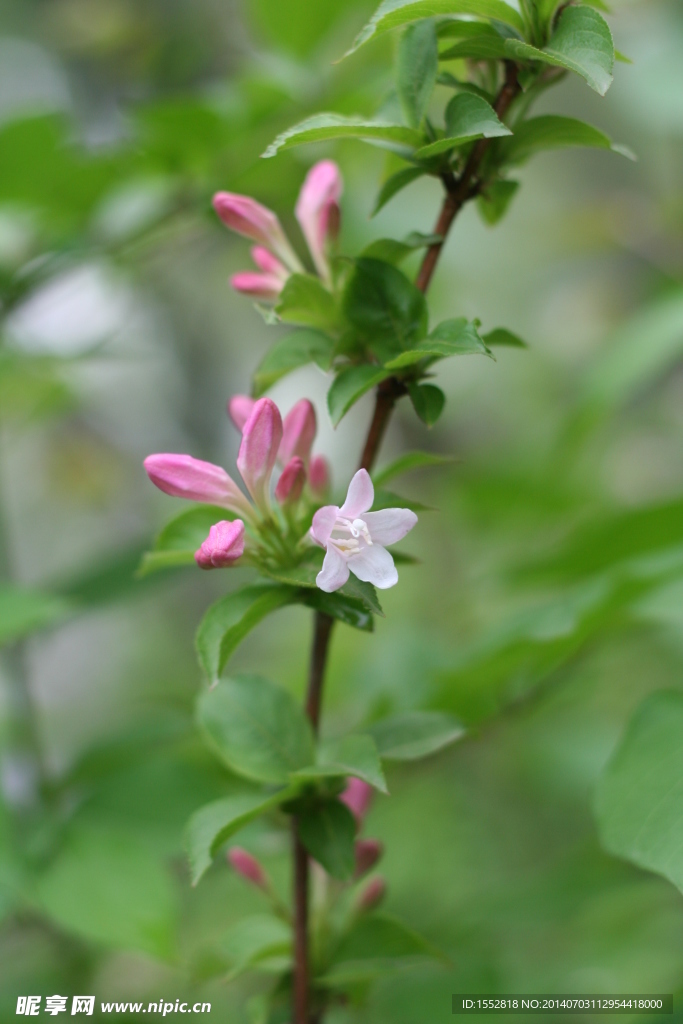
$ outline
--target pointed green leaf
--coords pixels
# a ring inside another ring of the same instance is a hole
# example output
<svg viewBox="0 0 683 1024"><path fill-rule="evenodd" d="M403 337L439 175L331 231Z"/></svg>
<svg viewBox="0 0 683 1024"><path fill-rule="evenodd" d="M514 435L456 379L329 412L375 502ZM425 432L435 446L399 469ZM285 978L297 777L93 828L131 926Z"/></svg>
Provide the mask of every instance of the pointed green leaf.
<svg viewBox="0 0 683 1024"><path fill-rule="evenodd" d="M321 329L333 328L337 321L337 313L333 296L324 286L319 278L309 274L292 274L287 280L275 310L279 318L286 323L298 324Z"/></svg>
<svg viewBox="0 0 683 1024"><path fill-rule="evenodd" d="M389 238L378 239L368 245L359 255L363 258L369 258L396 265L400 264L405 258L417 249L426 247L443 242L442 236L434 235L423 235L417 232L413 232L401 241Z"/></svg>
<svg viewBox="0 0 683 1024"><path fill-rule="evenodd" d="M281 973L287 969L291 960L292 938L292 927L280 918L273 915L261 914L245 918L232 927L219 944L219 950L227 956L231 964L231 969L225 980L232 980L249 968L259 968L270 973Z"/></svg>
<svg viewBox="0 0 683 1024"><path fill-rule="evenodd" d="M355 845L356 821L351 811L337 799L333 799L305 806L297 816L298 831L301 841L314 859L334 878L345 881L352 877L355 866Z"/></svg>
<svg viewBox="0 0 683 1024"><path fill-rule="evenodd" d="M333 339L319 331L303 328L293 331L279 340L267 353L254 374L254 396L259 397L283 377L302 366L315 362L324 372L330 368L334 344Z"/></svg>
<svg viewBox="0 0 683 1024"><path fill-rule="evenodd" d="M380 357L392 352L397 354L426 334L428 323L427 305L424 295L399 269L388 263L379 260L362 257L356 260L356 265L344 292L343 307L347 319L356 329L367 345Z"/></svg>
<svg viewBox="0 0 683 1024"><path fill-rule="evenodd" d="M54 624L74 610L74 606L64 598L44 592L2 584L0 588L0 646L9 643Z"/></svg>
<svg viewBox="0 0 683 1024"><path fill-rule="evenodd" d="M422 134L414 129L402 125L366 119L361 116L345 116L334 113L321 113L312 116L280 134L262 155L266 158L273 157L279 152L302 144L344 138L354 138L387 145L391 148L397 147L403 150L412 150L422 145L424 140Z"/></svg>
<svg viewBox="0 0 683 1024"><path fill-rule="evenodd" d="M414 156L418 159L427 159L458 146L480 138L491 138L511 135L511 131L502 123L489 103L480 96L467 92L462 92L453 97L449 102L446 111L446 137L419 149Z"/></svg>
<svg viewBox="0 0 683 1024"><path fill-rule="evenodd" d="M507 55L504 37L493 30L490 26L483 23L464 23L476 28L476 32L469 32L456 43L439 52L439 61L465 59L488 60L504 59Z"/></svg>
<svg viewBox="0 0 683 1024"><path fill-rule="evenodd" d="M399 920L390 915L381 912L360 917L355 925L344 938L335 951L333 959L334 966L347 961L409 957L419 955L434 956L443 960L443 955L421 936Z"/></svg>
<svg viewBox="0 0 683 1024"><path fill-rule="evenodd" d="M399 44L396 63L397 75L397 89L404 116L408 124L415 129L420 128L433 91L438 70L438 58L436 28L432 20L427 19L411 25L404 31Z"/></svg>
<svg viewBox="0 0 683 1024"><path fill-rule="evenodd" d="M520 348L529 348L528 344L516 334L504 328L496 328L481 337L487 346L511 347Z"/></svg>
<svg viewBox="0 0 683 1024"><path fill-rule="evenodd" d="M408 351L386 363L386 368L390 370L400 369L426 359L434 360L452 356L472 354L492 355L480 336L475 323L468 322L465 317L444 321L433 330L428 337Z"/></svg>
<svg viewBox="0 0 683 1024"><path fill-rule="evenodd" d="M391 198L414 181L425 175L424 169L419 167L409 167L401 170L390 176L384 183L381 188L371 215L375 216Z"/></svg>
<svg viewBox="0 0 683 1024"><path fill-rule="evenodd" d="M603 17L595 10L586 5L572 6L565 7L548 45L542 50L522 41L510 39L505 44L509 55L520 60L537 60L576 72L586 80L590 87L601 95L605 94L613 80L614 46L610 29Z"/></svg>
<svg viewBox="0 0 683 1024"><path fill-rule="evenodd" d="M380 5L370 20L358 35L347 55L351 54L371 39L392 29L429 17L465 14L483 18L497 20L511 26L521 33L524 33L524 23L518 12L502 0L385 0Z"/></svg>
<svg viewBox="0 0 683 1024"><path fill-rule="evenodd" d="M441 712L415 711L391 717L376 723L371 727L370 731L376 742L380 756L384 759L402 761L416 760L430 755L457 741L465 735L465 730L462 724L452 716Z"/></svg>
<svg viewBox="0 0 683 1024"><path fill-rule="evenodd" d="M328 408L333 425L337 425L352 406L369 390L391 375L391 371L371 365L365 364L343 369L336 377L328 392L327 399Z"/></svg>
<svg viewBox="0 0 683 1024"><path fill-rule="evenodd" d="M199 660L210 683L216 682L233 652L245 636L267 615L295 600L296 592L290 587L265 584L259 584L243 588L220 599L207 610L197 631L195 643Z"/></svg>
<svg viewBox="0 0 683 1024"><path fill-rule="evenodd" d="M221 682L200 696L198 704L198 719L218 756L236 773L250 779L267 783L287 783L290 774L314 761L313 737L310 724L298 704L289 692L262 677L251 675L239 675Z"/></svg>
<svg viewBox="0 0 683 1024"><path fill-rule="evenodd" d="M326 743L320 746L316 763L294 773L291 779L300 779L304 780L340 776L355 776L384 793L388 792L375 740L370 735L349 735L339 740Z"/></svg>
<svg viewBox="0 0 683 1024"><path fill-rule="evenodd" d="M346 624L364 631L372 632L374 628L374 622L372 614L361 600L349 596L339 591L330 594L322 591L315 586L306 590L301 601L309 607L328 615Z"/></svg>
<svg viewBox="0 0 683 1024"><path fill-rule="evenodd" d="M599 782L596 797L596 813L602 844L610 853L631 861L640 867L662 875L683 891L683 694L679 691L663 691L650 695L637 710Z"/></svg>
<svg viewBox="0 0 683 1024"><path fill-rule="evenodd" d="M490 225L495 225L505 216L512 200L519 188L519 182L511 180L501 180L489 183L477 197L477 208L484 222Z"/></svg>
<svg viewBox="0 0 683 1024"><path fill-rule="evenodd" d="M447 464L453 461L451 456L445 456L428 452L415 451L406 453L381 469L372 473L372 479L375 486L380 487L398 475L420 468Z"/></svg>
<svg viewBox="0 0 683 1024"><path fill-rule="evenodd" d="M294 793L293 788L285 788L270 796L265 796L263 792L243 793L212 802L196 811L189 820L186 829L185 842L191 873L192 886L196 885L211 864L213 857L222 844L234 834L253 820L277 806Z"/></svg>
<svg viewBox="0 0 683 1024"><path fill-rule="evenodd" d="M614 144L606 134L593 126L576 119L557 115L542 115L523 122L516 128L514 136L510 139L500 143L501 162L509 165L523 163L538 152L571 147L586 147L610 150L632 158L632 154L623 147Z"/></svg>
<svg viewBox="0 0 683 1024"><path fill-rule="evenodd" d="M182 512L163 527L156 540L152 550L144 553L137 574L140 579L160 569L177 567L185 565L195 565L194 554L208 535L211 526L223 520L234 520L237 515L220 506L210 505L198 505Z"/></svg>
<svg viewBox="0 0 683 1024"><path fill-rule="evenodd" d="M410 384L409 391L411 400L416 413L425 424L430 427L439 419L445 405L445 395L437 386L429 384Z"/></svg>
<svg viewBox="0 0 683 1024"><path fill-rule="evenodd" d="M375 587L369 582L360 580L352 572L347 582L341 590L341 592L346 594L361 601L368 610L381 617L385 617L384 613L378 599Z"/></svg>

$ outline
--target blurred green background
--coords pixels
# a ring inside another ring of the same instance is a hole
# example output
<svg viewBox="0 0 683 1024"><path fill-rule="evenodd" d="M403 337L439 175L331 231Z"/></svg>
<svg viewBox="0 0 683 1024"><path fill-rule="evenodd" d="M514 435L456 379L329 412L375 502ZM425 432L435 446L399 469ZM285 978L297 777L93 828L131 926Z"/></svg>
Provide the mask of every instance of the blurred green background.
<svg viewBox="0 0 683 1024"><path fill-rule="evenodd" d="M224 231L209 207L216 189L248 192L274 208L297 239L292 209L301 180L313 159L333 154L346 178L341 248L352 254L373 237L431 230L440 199L437 184L420 182L369 220L387 157L357 143L302 148L266 162L258 156L279 130L319 109L372 114L391 87L391 36L334 66L375 4L360 0L4 0L0 32L0 191L0 697L0 1017L14 1020L17 995L89 994L112 1000L211 1000L213 1020L247 1022L249 1000L268 984L267 976L223 982L224 934L262 903L219 859L196 890L189 889L181 832L191 811L224 792L227 778L194 733L192 705L200 683L191 638L204 608L239 577L182 570L139 581L132 576L141 552L179 506L150 487L140 462L151 451L184 451L231 467L239 439L224 413L228 395L248 390L250 376L274 334L226 279L248 263L247 244ZM572 79L552 95L553 109L591 121L637 152L638 164L609 153L573 151L541 155L522 175L523 186L502 226L488 229L468 207L454 230L432 288L432 317L479 316L487 330L503 324L529 340L529 351L498 350L498 360L452 360L439 375L449 400L443 420L430 432L404 409L392 425L382 459L419 446L454 456L452 468L414 473L405 490L438 510L423 514L409 546L423 564L404 568L374 637L339 626L333 642L326 720L330 735L394 710L428 706L453 711L472 728L451 752L389 774L390 798L376 798L365 832L386 842L387 909L399 913L448 954L452 965L414 966L377 984L365 1009L341 1009L333 1020L386 1024L450 1020L452 992L683 992L683 899L672 885L601 852L591 808L595 783L632 712L647 693L683 683L683 578L670 570L683 542L683 11L678 0L615 0L611 22L617 47L631 58L603 100ZM294 607L278 613L244 642L235 663L302 692L311 615ZM372 406L364 402L333 433L325 411L326 378L310 367L281 382L272 393L284 411L303 395L316 402L320 423L317 449L329 455L340 490L354 467ZM239 837L288 888L286 839L260 824ZM640 578L634 565L664 566Z"/></svg>

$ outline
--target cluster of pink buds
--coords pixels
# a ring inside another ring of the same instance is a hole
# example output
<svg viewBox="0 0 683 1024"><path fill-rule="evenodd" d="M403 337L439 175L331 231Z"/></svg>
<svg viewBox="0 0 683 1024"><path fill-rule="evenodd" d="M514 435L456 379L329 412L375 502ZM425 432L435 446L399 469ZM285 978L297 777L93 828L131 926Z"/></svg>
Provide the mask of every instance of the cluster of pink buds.
<svg viewBox="0 0 683 1024"><path fill-rule="evenodd" d="M306 272L285 233L276 214L250 197L227 192L219 192L214 196L213 203L215 211L226 226L257 243L251 250L252 257L259 271L243 271L231 277L231 284L238 291L266 301L276 302L289 276L293 273ZM329 256L331 246L337 238L340 220L339 203L343 186L339 168L331 160L323 160L313 166L306 177L297 201L295 212L316 270L327 287L333 285Z"/></svg>
<svg viewBox="0 0 683 1024"><path fill-rule="evenodd" d="M356 820L358 832L362 829L372 798L372 788L362 780L351 777L340 799L352 812ZM355 854L356 862L354 881L358 881L372 870L383 855L384 847L379 840L358 838L355 844ZM355 905L357 912L367 912L375 908L384 898L386 891L386 884L384 878L378 875L368 882L358 895Z"/></svg>
<svg viewBox="0 0 683 1024"><path fill-rule="evenodd" d="M195 554L197 565L204 569L229 567L243 557L248 542L247 529L258 539L263 540L262 524L274 520L270 489L276 462L283 467L274 490L275 501L285 516L291 513L308 485L311 500L316 504L324 497L329 485L329 469L323 456L310 457L317 428L315 410L308 400L300 400L283 420L279 410L270 398L253 400L245 396L236 396L229 404L230 416L243 434L236 465L251 498L251 502L223 468L183 454L153 454L145 459L144 466L151 481L166 494L221 506L238 516L233 521L223 520L212 526L208 536Z"/></svg>

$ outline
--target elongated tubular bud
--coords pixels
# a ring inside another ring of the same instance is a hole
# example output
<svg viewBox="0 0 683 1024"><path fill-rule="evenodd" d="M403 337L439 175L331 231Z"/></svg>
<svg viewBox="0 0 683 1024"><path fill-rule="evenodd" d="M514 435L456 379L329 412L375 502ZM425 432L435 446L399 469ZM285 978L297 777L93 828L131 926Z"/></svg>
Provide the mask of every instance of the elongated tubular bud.
<svg viewBox="0 0 683 1024"><path fill-rule="evenodd" d="M329 284L330 274L327 256L328 242L336 239L338 233L340 216L338 203L342 192L342 181L338 166L333 161L324 160L315 164L308 173L299 195L295 212L317 270L321 277Z"/></svg>
<svg viewBox="0 0 683 1024"><path fill-rule="evenodd" d="M270 504L268 488L282 438L282 421L278 408L270 398L262 398L257 401L243 429L242 441L237 460L237 467L256 505L267 516L270 512Z"/></svg>
<svg viewBox="0 0 683 1024"><path fill-rule="evenodd" d="M321 455L316 455L310 461L308 471L309 486L314 496L321 499L325 498L329 490L330 484L330 474L329 465L325 457Z"/></svg>
<svg viewBox="0 0 683 1024"><path fill-rule="evenodd" d="M279 277L284 283L290 275L290 272L284 264L266 248L261 246L254 246L251 250L251 255L254 262L259 269L265 273Z"/></svg>
<svg viewBox="0 0 683 1024"><path fill-rule="evenodd" d="M374 909L381 903L385 896L387 887L383 877L379 876L370 881L360 895L357 902L357 907L358 911L366 913Z"/></svg>
<svg viewBox="0 0 683 1024"><path fill-rule="evenodd" d="M256 400L246 395L237 394L231 397L228 403L227 410L230 417L235 426L241 433L256 403Z"/></svg>
<svg viewBox="0 0 683 1024"><path fill-rule="evenodd" d="M248 500L223 468L184 454L161 453L148 456L144 461L144 467L152 483L166 494L204 503L218 504L250 518L253 513Z"/></svg>
<svg viewBox="0 0 683 1024"><path fill-rule="evenodd" d="M270 302L277 302L283 287L283 282L279 276L251 271L243 271L232 275L230 279L230 286L240 293Z"/></svg>
<svg viewBox="0 0 683 1024"><path fill-rule="evenodd" d="M287 464L281 474L275 489L275 497L281 505L296 503L299 499L306 481L306 470L302 458L294 457Z"/></svg>
<svg viewBox="0 0 683 1024"><path fill-rule="evenodd" d="M350 777L340 799L354 813L359 829L367 812L372 798L372 787L367 783L354 777Z"/></svg>
<svg viewBox="0 0 683 1024"><path fill-rule="evenodd" d="M284 419L283 428L283 436L278 455L280 461L284 464L294 457L300 457L306 465L310 457L312 447L317 430L317 423L315 410L311 402L306 399L302 399L294 405Z"/></svg>
<svg viewBox="0 0 683 1024"><path fill-rule="evenodd" d="M265 891L268 891L268 878L263 868L257 859L247 851L239 847L232 847L227 854L227 859L235 871L252 884Z"/></svg>
<svg viewBox="0 0 683 1024"><path fill-rule="evenodd" d="M377 863L383 854L384 850L383 844L379 840L371 839L358 839L355 844L355 860L356 864L354 878L359 879L369 872Z"/></svg>
<svg viewBox="0 0 683 1024"><path fill-rule="evenodd" d="M245 532L244 524L240 519L232 522L222 521L212 526L206 539L195 553L195 560L198 566L203 569L224 568L232 565L244 554L245 540L244 536Z"/></svg>
<svg viewBox="0 0 683 1024"><path fill-rule="evenodd" d="M252 198L247 196L226 192L217 192L213 198L213 206L219 217L226 226L238 233L274 251L281 260L292 270L298 272L303 269L288 240L275 213Z"/></svg>

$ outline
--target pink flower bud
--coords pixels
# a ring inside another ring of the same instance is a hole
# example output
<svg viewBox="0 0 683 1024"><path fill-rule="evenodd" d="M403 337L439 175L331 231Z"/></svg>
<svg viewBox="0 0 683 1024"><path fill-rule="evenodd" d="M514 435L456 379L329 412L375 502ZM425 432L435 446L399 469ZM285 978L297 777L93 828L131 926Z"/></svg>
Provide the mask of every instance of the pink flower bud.
<svg viewBox="0 0 683 1024"><path fill-rule="evenodd" d="M247 499L222 467L182 454L153 454L144 459L144 467L150 479L160 490L169 495L205 503L214 503L250 517L252 512Z"/></svg>
<svg viewBox="0 0 683 1024"><path fill-rule="evenodd" d="M351 810L355 817L359 828L362 824L364 818L368 810L372 797L372 787L367 783L352 776L348 781L346 787L339 799Z"/></svg>
<svg viewBox="0 0 683 1024"><path fill-rule="evenodd" d="M310 462L308 472L310 489L316 497L324 498L328 492L330 484L330 475L329 466L324 456L320 455L313 457Z"/></svg>
<svg viewBox="0 0 683 1024"><path fill-rule="evenodd" d="M243 271L230 276L230 284L237 292L267 301L274 302L278 300L283 287L283 282L278 276L250 271Z"/></svg>
<svg viewBox="0 0 683 1024"><path fill-rule="evenodd" d="M283 428L280 412L274 402L268 398L262 398L257 401L243 429L242 441L237 460L237 466L248 489L257 506L268 516L270 510L268 487L282 438Z"/></svg>
<svg viewBox="0 0 683 1024"><path fill-rule="evenodd" d="M303 460L295 456L288 462L280 476L275 491L275 496L280 505L296 503L300 498L306 479L306 472Z"/></svg>
<svg viewBox="0 0 683 1024"><path fill-rule="evenodd" d="M256 858L242 848L238 847L232 847L227 854L227 858L234 870L249 882L266 891L268 887L268 882L266 874L263 868Z"/></svg>
<svg viewBox="0 0 683 1024"><path fill-rule="evenodd" d="M387 887L384 879L380 875L370 881L359 896L357 903L357 909L361 912L368 912L375 909L381 903L385 896Z"/></svg>
<svg viewBox="0 0 683 1024"><path fill-rule="evenodd" d="M279 458L282 463L286 463L294 457L299 457L304 463L308 462L317 429L316 414L312 403L305 398L296 403L284 419L283 430L283 436L279 452Z"/></svg>
<svg viewBox="0 0 683 1024"><path fill-rule="evenodd" d="M243 522L239 519L232 522L222 521L214 525L210 529L208 537L195 553L195 560L198 566L203 569L209 569L227 567L233 564L243 555L245 543L244 538L245 528Z"/></svg>
<svg viewBox="0 0 683 1024"><path fill-rule="evenodd" d="M329 160L323 160L314 165L308 173L299 195L295 212L305 238L318 273L328 282L330 275L326 252L328 241L336 239L339 225L339 209L338 204L342 191L342 181L339 169L335 163Z"/></svg>
<svg viewBox="0 0 683 1024"><path fill-rule="evenodd" d="M229 415L237 429L238 429L241 433L257 401L246 395L234 395L229 401L227 409Z"/></svg>
<svg viewBox="0 0 683 1024"><path fill-rule="evenodd" d="M382 856L384 848L382 843L378 840L372 839L361 839L356 841L355 846L355 856L356 864L354 877L358 879L369 872L376 864Z"/></svg>
<svg viewBox="0 0 683 1024"><path fill-rule="evenodd" d="M301 265L288 240L275 213L250 197L226 192L217 192L213 198L213 205L216 212L225 225L240 234L275 251L282 261L294 271L301 271Z"/></svg>
<svg viewBox="0 0 683 1024"><path fill-rule="evenodd" d="M267 249L261 246L254 246L251 250L252 259L258 268L265 273L273 275L280 278L284 283L290 275L288 269Z"/></svg>

